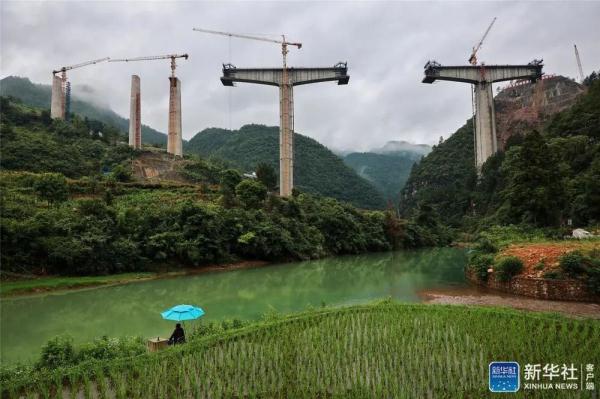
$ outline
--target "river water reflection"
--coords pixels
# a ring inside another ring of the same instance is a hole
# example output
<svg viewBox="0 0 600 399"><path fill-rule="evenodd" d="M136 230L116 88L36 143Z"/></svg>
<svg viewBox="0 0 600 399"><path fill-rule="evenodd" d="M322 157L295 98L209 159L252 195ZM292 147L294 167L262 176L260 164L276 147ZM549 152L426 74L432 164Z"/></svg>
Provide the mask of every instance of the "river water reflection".
<svg viewBox="0 0 600 399"><path fill-rule="evenodd" d="M390 297L402 301L412 302L421 301L418 292L427 289L466 286L463 270L467 257L463 250L451 248L437 248L424 250L393 252L331 258L321 260L272 265L256 268L207 273L84 290L1 300L1 360L3 364L32 360L38 357L42 345L54 336L68 332L78 342L86 342L103 335L114 337L133 335L152 336L164 336L170 333L173 323L162 320L159 313L176 304L186 303L201 306L206 312L205 320L219 320L225 318L256 319L268 311L288 312L302 310L309 306L332 305L344 305L367 302L377 298Z"/></svg>

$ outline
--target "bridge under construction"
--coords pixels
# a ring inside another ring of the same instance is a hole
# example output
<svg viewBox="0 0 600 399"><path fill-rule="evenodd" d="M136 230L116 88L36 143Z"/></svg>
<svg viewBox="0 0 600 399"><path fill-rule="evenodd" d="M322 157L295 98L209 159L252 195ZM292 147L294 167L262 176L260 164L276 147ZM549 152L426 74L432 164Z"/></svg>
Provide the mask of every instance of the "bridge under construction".
<svg viewBox="0 0 600 399"><path fill-rule="evenodd" d="M434 61L428 61L424 68L425 75L422 82L431 84L437 80L442 80L473 84L474 121L475 137L475 149L476 167L480 170L484 162L498 150L496 131L495 115L493 98L492 83L503 81L527 79L534 82L542 78L542 61L535 60L527 65L479 65L457 66L443 66Z"/></svg>
<svg viewBox="0 0 600 399"><path fill-rule="evenodd" d="M495 16L481 38L473 48L468 60L470 65L464 66L444 66L434 61L429 61L424 65L425 75L422 82L430 84L438 80L444 80L472 84L472 96L474 136L475 158L476 167L479 173L486 160L498 150L492 83L511 80L528 80L533 83L542 78L542 69L543 65L541 60L535 60L525 65L491 65L479 64L477 55L497 18Z"/></svg>
<svg viewBox="0 0 600 399"><path fill-rule="evenodd" d="M275 86L279 87L280 105L280 181L279 188L281 197L291 196L294 185L293 179L294 169L293 161L294 155L293 145L294 123L293 86L331 81L337 81L339 85L348 84L347 63L338 63L334 67L316 68L288 68L287 63L288 46L293 46L300 49L303 43L295 42L289 42L283 34L279 40L242 34L237 34L197 28L193 28L194 31L205 33L273 43L281 45L282 63L282 68L237 68L230 64L224 64L223 69L223 75L220 81L226 86L233 86L235 82L241 82Z"/></svg>
<svg viewBox="0 0 600 399"><path fill-rule="evenodd" d="M294 167L293 162L293 142L294 122L293 87L296 86L329 81L337 81L338 85L348 84L349 79L346 63L339 63L333 67L313 68L288 68L284 70L280 68L237 68L230 64L224 65L221 81L224 86L233 86L235 82L241 82L275 86L279 87L280 107L280 196L290 196L294 187L293 178Z"/></svg>

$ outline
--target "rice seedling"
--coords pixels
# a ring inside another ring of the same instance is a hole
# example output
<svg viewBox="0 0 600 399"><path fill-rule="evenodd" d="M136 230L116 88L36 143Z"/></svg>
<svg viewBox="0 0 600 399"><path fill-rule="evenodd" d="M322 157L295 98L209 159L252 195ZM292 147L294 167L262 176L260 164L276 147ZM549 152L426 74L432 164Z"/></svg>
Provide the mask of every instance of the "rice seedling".
<svg viewBox="0 0 600 399"><path fill-rule="evenodd" d="M259 323L248 327L193 341L183 346L133 359L121 359L96 368L89 375L77 370L65 380L70 385L69 394L90 397L141 398L290 397L353 397L444 398L460 397L467 393L471 397L488 397L487 368L490 361L510 359L521 363L538 362L600 364L600 322L593 320L569 320L549 315L492 309L382 303L348 308L315 310ZM43 397L52 397L52 391L62 392L55 381L62 380L63 374L52 381L42 380L37 384L3 390L3 396L14 397L13 392L21 392L20 397L35 393ZM540 397L558 397L560 392L539 392Z"/></svg>

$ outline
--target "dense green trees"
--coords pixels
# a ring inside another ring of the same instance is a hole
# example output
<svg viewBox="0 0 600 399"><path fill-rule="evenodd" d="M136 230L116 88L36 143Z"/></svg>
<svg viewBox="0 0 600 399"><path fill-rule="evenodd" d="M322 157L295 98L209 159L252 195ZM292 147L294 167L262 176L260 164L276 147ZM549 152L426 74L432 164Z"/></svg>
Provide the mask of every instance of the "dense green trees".
<svg viewBox="0 0 600 399"><path fill-rule="evenodd" d="M155 269L163 265L176 268L248 259L281 260L308 259L340 254L353 254L397 248L448 244L448 237L431 216L420 214L418 221L399 220L392 212L362 211L333 199L301 194L286 199L267 193L263 183L252 179L241 179L237 170L223 170L222 174L221 201L218 196L198 197L198 190L185 187L175 189L137 188L120 183L111 176L67 181L61 174L35 174L23 172L0 172L2 195L0 203L2 260L3 270L20 273L79 274L102 274ZM69 199L65 198L64 187L68 187Z"/></svg>
<svg viewBox="0 0 600 399"><path fill-rule="evenodd" d="M72 178L98 174L105 168L110 169L123 161L132 157L134 152L127 145L112 145L122 138L120 132L114 128L96 121L74 117L71 122L49 119L46 112L36 110L2 97L0 113L1 123L0 129L2 145L0 163L0 169L21 170L36 172L56 172Z"/></svg>
<svg viewBox="0 0 600 399"><path fill-rule="evenodd" d="M499 194L503 201L499 212L501 220L515 224L523 223L537 226L551 226L559 224L561 208L564 204L563 184L557 164L556 154L550 151L546 142L539 133L535 131L526 135L521 145L510 148L506 153L504 161L501 166L501 173L504 178L504 186Z"/></svg>
<svg viewBox="0 0 600 399"><path fill-rule="evenodd" d="M47 201L49 205L59 202L63 202L67 199L69 194L66 180L63 174L55 173L44 173L34 182L34 189L37 195L42 199Z"/></svg>
<svg viewBox="0 0 600 399"><path fill-rule="evenodd" d="M267 190L265 186L260 181L250 180L252 179L247 179L242 181L236 186L235 191L237 196L241 202L246 208L251 209L255 209L259 208L263 205L265 198L267 194Z"/></svg>
<svg viewBox="0 0 600 399"><path fill-rule="evenodd" d="M264 162L262 162L257 165L256 169L256 173L258 180L262 182L268 191L274 191L277 186L277 181L278 177L273 166Z"/></svg>
<svg viewBox="0 0 600 399"><path fill-rule="evenodd" d="M470 122L433 150L423 161L414 167L408 182L402 193L401 210L405 216L415 214L420 204L427 203L438 210L442 222L458 228L476 229L480 226L518 224L542 227L554 227L566 224L570 218L575 226L585 226L600 222L600 80L593 80L587 94L583 95L575 105L549 119L541 132L524 131L508 140L505 150L489 158L482 168L481 174L477 177L473 164L472 133Z"/></svg>
<svg viewBox="0 0 600 399"><path fill-rule="evenodd" d="M228 169L221 172L220 177L220 185L222 197L222 201L225 207L229 207L233 205L236 193L236 189L237 185L241 182L242 178L241 174L237 170L233 169Z"/></svg>
<svg viewBox="0 0 600 399"><path fill-rule="evenodd" d="M45 175L27 175L27 179L4 175L1 181L3 187L2 210L2 263L4 269L17 272L63 274L101 274L150 269L162 264L183 267L246 259L285 260L318 258L326 255L347 254L387 250L393 247L409 247L421 245L422 241L409 237L401 226L404 222L397 220L395 230L382 211L361 211L332 199L303 194L287 199L271 196L265 201L266 189L259 181L246 179L236 185L232 203L226 207L213 202L200 200L185 189L151 190L118 187L111 204L107 204L100 194L94 195L90 188L83 199L72 199L49 207L26 190L30 179L45 179Z"/></svg>
<svg viewBox="0 0 600 399"><path fill-rule="evenodd" d="M472 121L470 120L450 137L439 145L433 147L432 151L419 163L414 165L409 178L401 193L400 210L404 216L414 215L421 204L428 204L436 209L440 216L442 224L458 227L463 223L463 217L471 207L471 197L474 185L478 179L474 165L473 132Z"/></svg>

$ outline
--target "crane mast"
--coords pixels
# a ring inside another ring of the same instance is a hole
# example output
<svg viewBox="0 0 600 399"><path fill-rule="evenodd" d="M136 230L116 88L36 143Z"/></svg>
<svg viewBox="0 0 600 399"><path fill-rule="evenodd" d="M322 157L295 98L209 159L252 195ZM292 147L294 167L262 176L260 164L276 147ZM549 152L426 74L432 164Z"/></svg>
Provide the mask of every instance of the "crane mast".
<svg viewBox="0 0 600 399"><path fill-rule="evenodd" d="M469 58L468 61L471 65L476 65L477 63L477 56L476 58L477 53L480 49L485 39L489 33L497 18L498 17L494 17L494 18L490 24L479 42L473 49L472 53Z"/></svg>
<svg viewBox="0 0 600 399"><path fill-rule="evenodd" d="M170 55L147 56L131 58L117 59L110 60L109 62L122 62L141 61L152 60L167 59L171 59L171 77L175 77L176 61L174 61L178 58L183 58L187 60L189 56L188 54L168 54Z"/></svg>
<svg viewBox="0 0 600 399"><path fill-rule="evenodd" d="M70 90L70 82L67 82L67 71L98 63L105 61L110 60L110 57L106 57L100 59L92 60L68 66L64 66L56 70L52 71L53 75L53 79L51 101L51 117L58 119L63 119L67 118L70 110L70 97L71 99ZM55 75L60 72L60 78Z"/></svg>
<svg viewBox="0 0 600 399"><path fill-rule="evenodd" d="M580 82L583 82L584 78L584 76L582 66L580 59L579 53L577 48L575 44L574 46L574 50L578 67L578 71L580 76Z"/></svg>

